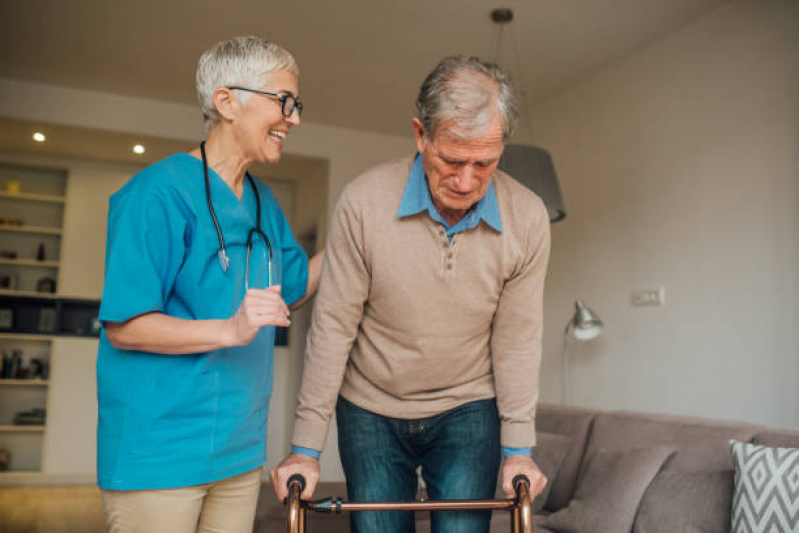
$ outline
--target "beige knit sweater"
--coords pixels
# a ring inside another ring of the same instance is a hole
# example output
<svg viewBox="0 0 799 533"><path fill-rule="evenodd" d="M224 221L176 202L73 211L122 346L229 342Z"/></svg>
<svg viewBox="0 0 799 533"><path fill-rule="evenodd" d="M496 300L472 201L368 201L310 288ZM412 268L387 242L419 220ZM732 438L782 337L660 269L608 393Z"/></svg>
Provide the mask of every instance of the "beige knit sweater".
<svg viewBox="0 0 799 533"><path fill-rule="evenodd" d="M534 416L537 401L542 329L542 298L550 244L549 223L546 208L537 196L499 170L493 176L502 224L501 234L482 222L475 228L456 234L450 244L442 227L425 212L402 218L396 216L414 158L406 158L373 168L347 185L336 207L326 246L326 255L309 334L292 444L322 451L338 395L367 410L386 416L405 419L429 417L474 400L496 397L501 419L501 445L520 448L535 444Z"/></svg>

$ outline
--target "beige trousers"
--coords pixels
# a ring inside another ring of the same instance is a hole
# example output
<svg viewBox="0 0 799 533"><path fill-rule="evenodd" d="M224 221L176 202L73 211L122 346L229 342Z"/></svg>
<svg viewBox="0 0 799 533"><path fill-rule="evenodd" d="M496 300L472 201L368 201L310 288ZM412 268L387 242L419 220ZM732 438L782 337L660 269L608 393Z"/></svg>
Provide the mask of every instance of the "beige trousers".
<svg viewBox="0 0 799 533"><path fill-rule="evenodd" d="M252 533L254 518L260 487L262 467L249 472L203 485L172 489L121 491L102 490L102 497L109 533Z"/></svg>

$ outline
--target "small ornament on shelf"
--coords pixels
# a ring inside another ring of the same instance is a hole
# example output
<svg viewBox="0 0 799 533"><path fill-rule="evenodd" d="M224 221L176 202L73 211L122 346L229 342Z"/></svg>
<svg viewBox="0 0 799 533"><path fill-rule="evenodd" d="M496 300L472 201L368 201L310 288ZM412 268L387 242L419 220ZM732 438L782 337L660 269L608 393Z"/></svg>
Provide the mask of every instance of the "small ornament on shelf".
<svg viewBox="0 0 799 533"><path fill-rule="evenodd" d="M10 274L0 274L0 289L11 290L17 290L17 276Z"/></svg>
<svg viewBox="0 0 799 533"><path fill-rule="evenodd" d="M37 285L37 292L48 293L56 293L56 282L53 278L45 277L38 280Z"/></svg>
<svg viewBox="0 0 799 533"><path fill-rule="evenodd" d="M5 183L5 192L13 194L17 194L22 192L22 185L20 181L12 180L7 180Z"/></svg>
<svg viewBox="0 0 799 533"><path fill-rule="evenodd" d="M13 326L14 318L14 312L12 308L8 307L3 307L5 308L0 308L0 330L11 330Z"/></svg>

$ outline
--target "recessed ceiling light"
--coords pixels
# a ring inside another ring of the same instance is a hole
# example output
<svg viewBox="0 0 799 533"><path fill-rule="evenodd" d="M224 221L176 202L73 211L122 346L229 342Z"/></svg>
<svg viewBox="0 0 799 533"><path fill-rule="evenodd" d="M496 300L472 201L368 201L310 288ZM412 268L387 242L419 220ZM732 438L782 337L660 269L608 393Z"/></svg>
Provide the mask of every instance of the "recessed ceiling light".
<svg viewBox="0 0 799 533"><path fill-rule="evenodd" d="M138 144L133 147L133 152L137 154L141 154L145 153L145 148L143 145L139 144Z"/></svg>
<svg viewBox="0 0 799 533"><path fill-rule="evenodd" d="M34 132L32 136L33 140L37 142L41 143L46 141L46 137L43 133L39 132Z"/></svg>

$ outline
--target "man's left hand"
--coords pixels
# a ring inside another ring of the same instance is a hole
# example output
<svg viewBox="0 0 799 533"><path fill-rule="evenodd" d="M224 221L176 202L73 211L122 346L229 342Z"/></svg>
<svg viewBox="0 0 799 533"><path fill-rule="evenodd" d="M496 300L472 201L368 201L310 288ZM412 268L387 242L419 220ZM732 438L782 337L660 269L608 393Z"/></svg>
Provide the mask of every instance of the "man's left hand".
<svg viewBox="0 0 799 533"><path fill-rule="evenodd" d="M513 479L518 475L524 475L530 480L530 497L531 501L543 491L547 483L547 479L536 464L531 457L520 455L513 455L504 460L501 467L502 478L502 487L505 494L509 499L517 496L512 485Z"/></svg>

